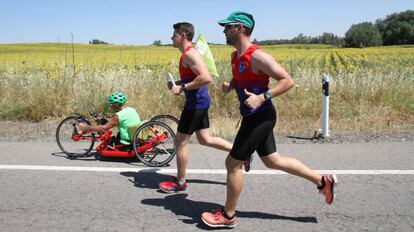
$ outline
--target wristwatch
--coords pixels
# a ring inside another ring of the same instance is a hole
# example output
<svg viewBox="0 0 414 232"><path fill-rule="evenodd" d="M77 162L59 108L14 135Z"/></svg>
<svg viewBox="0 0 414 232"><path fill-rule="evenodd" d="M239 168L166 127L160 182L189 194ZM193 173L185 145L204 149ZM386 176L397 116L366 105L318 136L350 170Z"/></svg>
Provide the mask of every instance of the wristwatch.
<svg viewBox="0 0 414 232"><path fill-rule="evenodd" d="M265 101L266 101L272 98L272 94L270 92L266 91L265 93L264 91L264 95Z"/></svg>
<svg viewBox="0 0 414 232"><path fill-rule="evenodd" d="M181 87L182 91L186 90L186 88L185 84L182 84Z"/></svg>

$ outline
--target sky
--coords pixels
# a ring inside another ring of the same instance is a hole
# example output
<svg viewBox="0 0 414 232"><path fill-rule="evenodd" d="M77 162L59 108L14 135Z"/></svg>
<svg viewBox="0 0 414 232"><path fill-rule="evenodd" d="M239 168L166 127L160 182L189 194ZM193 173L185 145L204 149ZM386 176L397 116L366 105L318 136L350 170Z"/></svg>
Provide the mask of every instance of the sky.
<svg viewBox="0 0 414 232"><path fill-rule="evenodd" d="M317 36L325 32L332 33L342 37L351 26L363 22L374 22L378 19L384 19L387 15L408 10L414 10L414 0L302 0L281 1L277 0L206 0L200 1L156 0L150 1L126 0L0 0L0 44L11 43L71 42L73 36L74 43L87 43L94 38L114 44L123 45L150 45L156 40L161 40L163 44L171 43L172 25L178 22L190 22L195 26L196 36L201 33L209 42L218 43L225 43L223 28L218 25L217 21L227 17L232 11L241 10L251 13L255 17L256 25L251 39L263 40L272 39L291 39L301 33L307 36Z"/></svg>

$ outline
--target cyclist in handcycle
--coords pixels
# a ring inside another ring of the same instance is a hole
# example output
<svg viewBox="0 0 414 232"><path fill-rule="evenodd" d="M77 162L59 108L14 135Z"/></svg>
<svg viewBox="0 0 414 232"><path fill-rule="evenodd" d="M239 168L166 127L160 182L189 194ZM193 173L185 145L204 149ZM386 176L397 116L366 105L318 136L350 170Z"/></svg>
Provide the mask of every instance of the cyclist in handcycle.
<svg viewBox="0 0 414 232"><path fill-rule="evenodd" d="M110 105L115 114L112 118L107 119L106 124L90 125L80 122L78 126L80 130L85 131L89 130L92 131L101 132L109 130L117 126L119 132L116 136L112 136L111 141L108 145L115 145L120 150L132 148L130 145L132 140L128 130L129 126L142 124L140 118L137 112L134 108L124 105L127 99L125 95L120 92L116 92L109 96L106 103ZM124 146L118 146L120 145L126 145Z"/></svg>
<svg viewBox="0 0 414 232"><path fill-rule="evenodd" d="M103 157L122 158L138 158L143 164L154 167L159 167L167 165L174 157L176 153L175 140L175 134L173 130L170 126L175 127L178 125L178 119L170 115L157 115L143 123L134 109L131 107L125 107L126 98L123 93L115 93L108 98L107 102L115 112L115 116L108 120L101 117L95 108L94 111L89 113L95 121L91 121L81 114L75 113L67 117L60 122L56 130L56 141L60 149L67 155L69 159L76 159L79 157L87 157L93 148L95 142L100 141L96 149L96 154L99 159ZM112 127L118 127L119 132L116 137L112 136Z"/></svg>

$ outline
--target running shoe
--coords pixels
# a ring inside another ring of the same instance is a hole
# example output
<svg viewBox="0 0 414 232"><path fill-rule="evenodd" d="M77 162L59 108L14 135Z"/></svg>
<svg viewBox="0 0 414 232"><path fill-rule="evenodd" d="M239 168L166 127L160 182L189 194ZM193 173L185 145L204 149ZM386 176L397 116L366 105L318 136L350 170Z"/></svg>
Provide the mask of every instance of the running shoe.
<svg viewBox="0 0 414 232"><path fill-rule="evenodd" d="M185 192L187 187L187 183L181 184L183 185L178 184L177 179L175 179L171 181L167 181L159 183L159 189L164 192L167 193L174 193Z"/></svg>
<svg viewBox="0 0 414 232"><path fill-rule="evenodd" d="M224 212L222 208L220 208L215 211L211 212L206 212L202 213L201 218L203 222L207 225L211 227L218 228L216 227L228 228L232 228L236 226L237 220L236 216L235 215L232 219L228 219L224 216Z"/></svg>
<svg viewBox="0 0 414 232"><path fill-rule="evenodd" d="M331 204L336 197L336 186L338 182L337 179L336 175L329 175L327 176L323 176L323 181L325 184L319 187L318 188L320 192L320 193L325 195L325 200L327 204Z"/></svg>
<svg viewBox="0 0 414 232"><path fill-rule="evenodd" d="M251 168L253 159L253 155L252 155L244 162L243 166L244 164L244 168L246 172L249 172Z"/></svg>

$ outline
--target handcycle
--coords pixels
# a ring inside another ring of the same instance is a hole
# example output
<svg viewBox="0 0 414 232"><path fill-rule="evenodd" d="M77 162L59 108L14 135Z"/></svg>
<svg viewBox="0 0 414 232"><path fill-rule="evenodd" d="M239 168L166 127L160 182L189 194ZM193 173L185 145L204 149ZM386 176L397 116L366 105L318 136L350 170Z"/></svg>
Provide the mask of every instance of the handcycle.
<svg viewBox="0 0 414 232"><path fill-rule="evenodd" d="M113 131L109 130L99 132L85 131L80 131L77 125L82 122L91 125L91 122L83 115L76 113L67 117L61 121L56 130L56 141L60 149L71 159L75 159L79 157L88 157L93 148L95 141L100 142L96 148L97 155L104 157L131 158L137 157L143 163L152 167L158 167L167 165L174 157L176 153L175 138L175 132L171 127L176 128L178 124L178 119L170 115L158 115L145 122L140 125L131 125L128 129L131 139L131 143L127 145L113 145L111 139ZM107 120L101 116L96 110L89 112L96 124L105 124Z"/></svg>

